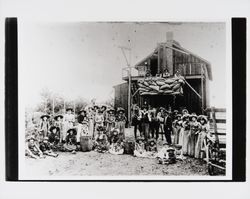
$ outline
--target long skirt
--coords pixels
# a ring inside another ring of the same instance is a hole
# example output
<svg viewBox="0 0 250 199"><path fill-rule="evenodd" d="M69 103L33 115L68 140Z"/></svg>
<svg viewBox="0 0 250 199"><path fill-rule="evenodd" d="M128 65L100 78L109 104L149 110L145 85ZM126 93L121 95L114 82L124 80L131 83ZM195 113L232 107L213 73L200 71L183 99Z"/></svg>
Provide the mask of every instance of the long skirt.
<svg viewBox="0 0 250 199"><path fill-rule="evenodd" d="M201 151L203 148L204 144L204 140L206 136L206 133L203 131L201 131L198 136L197 139L197 140L195 148L195 158L203 158L201 152Z"/></svg>
<svg viewBox="0 0 250 199"><path fill-rule="evenodd" d="M192 157L195 155L195 143L196 145L195 138L195 132L191 131L190 130L190 135L188 141L188 154L191 158Z"/></svg>
<svg viewBox="0 0 250 199"><path fill-rule="evenodd" d="M89 136L93 137L94 135L94 123L93 119L90 119L89 122Z"/></svg>
<svg viewBox="0 0 250 199"><path fill-rule="evenodd" d="M119 129L120 134L123 135L123 139L125 139L125 122L123 121L118 121L120 122L116 122L115 127Z"/></svg>
<svg viewBox="0 0 250 199"><path fill-rule="evenodd" d="M175 144L179 144L179 140L180 130L182 128L178 127L173 127L173 132L174 138L173 143Z"/></svg>
<svg viewBox="0 0 250 199"><path fill-rule="evenodd" d="M62 141L63 140L65 140L66 139L67 131L72 128L73 128L73 124L74 123L65 121L63 124Z"/></svg>
<svg viewBox="0 0 250 199"><path fill-rule="evenodd" d="M179 135L178 144L182 146L183 144L183 138L184 132L184 128L180 128L179 133Z"/></svg>
<svg viewBox="0 0 250 199"><path fill-rule="evenodd" d="M190 130L183 130L183 138L182 145L183 155L188 155L188 143L190 134Z"/></svg>

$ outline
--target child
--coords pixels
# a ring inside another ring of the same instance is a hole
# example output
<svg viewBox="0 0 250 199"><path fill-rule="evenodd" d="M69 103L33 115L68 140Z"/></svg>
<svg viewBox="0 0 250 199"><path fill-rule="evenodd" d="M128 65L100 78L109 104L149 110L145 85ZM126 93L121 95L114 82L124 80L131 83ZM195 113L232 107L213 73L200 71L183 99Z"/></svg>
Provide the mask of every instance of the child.
<svg viewBox="0 0 250 199"><path fill-rule="evenodd" d="M76 129L72 128L68 130L66 136L65 140L64 149L67 152L72 152L72 154L76 154L77 146L77 141L76 136L77 132Z"/></svg>
<svg viewBox="0 0 250 199"><path fill-rule="evenodd" d="M83 136L89 136L89 126L88 126L89 124L88 119L86 115L86 111L82 109L83 110L80 110L77 120L78 120L77 130L77 134L76 139L77 139L77 143L80 144L80 137Z"/></svg>
<svg viewBox="0 0 250 199"><path fill-rule="evenodd" d="M73 108L70 107L66 109L66 113L63 118L64 119L63 124L64 127L63 136L62 140L65 141L67 133L69 129L73 128L75 120L75 117L73 113L71 112L73 112Z"/></svg>
<svg viewBox="0 0 250 199"><path fill-rule="evenodd" d="M176 162L175 148L174 150L173 148L169 146L167 142L164 142L163 144L163 148L158 152L157 157L156 155L159 164L171 164Z"/></svg>
<svg viewBox="0 0 250 199"><path fill-rule="evenodd" d="M46 155L54 157L58 157L58 154L53 152L52 150L51 143L48 142L49 138L48 137L44 137L43 141L40 142L39 145L40 150L42 151L44 155Z"/></svg>
<svg viewBox="0 0 250 199"><path fill-rule="evenodd" d="M139 157L147 157L147 151L145 149L144 139L142 137L138 137L140 138L137 138L135 145L134 156Z"/></svg>
<svg viewBox="0 0 250 199"><path fill-rule="evenodd" d="M99 126L97 129L97 135L95 137L95 144L94 142L95 147L95 151L100 152L98 153L103 153L108 152L109 148L108 140L106 135L104 134L104 130L105 130L103 126Z"/></svg>
<svg viewBox="0 0 250 199"><path fill-rule="evenodd" d="M125 110L122 108L118 108L117 113L118 111L118 114L115 121L116 122L115 127L119 129L120 134L124 135L123 136L123 139L125 139L125 126L127 119L125 115Z"/></svg>
<svg viewBox="0 0 250 199"><path fill-rule="evenodd" d="M48 139L49 143L50 143L54 146L53 147L57 148L56 147L58 144L60 140L59 128L55 126L52 126L50 129L50 131L48 135Z"/></svg>
<svg viewBox="0 0 250 199"><path fill-rule="evenodd" d="M34 142L37 141L34 137L30 136L27 140L26 144L25 155L26 155L32 158L37 159L41 158L45 158L45 156L43 156L43 152L39 149L39 146Z"/></svg>
<svg viewBox="0 0 250 199"><path fill-rule="evenodd" d="M114 130L112 134L113 134L111 140L111 144L110 146L109 153L116 155L120 155L124 153L124 147L123 140L121 135L119 135L119 131L118 130Z"/></svg>
<svg viewBox="0 0 250 199"><path fill-rule="evenodd" d="M149 158L155 158L158 150L157 149L157 141L153 138L149 139L148 141L146 149L147 147L147 154Z"/></svg>
<svg viewBox="0 0 250 199"><path fill-rule="evenodd" d="M115 119L114 109L110 108L112 109L110 109L107 111L106 124L107 127L106 130L109 141L111 141L111 131L115 126L115 121L116 117Z"/></svg>
<svg viewBox="0 0 250 199"><path fill-rule="evenodd" d="M46 137L48 135L49 127L49 121L48 121L50 117L49 115L45 114L40 117L41 119L40 125L39 126L39 130L41 137L42 138Z"/></svg>
<svg viewBox="0 0 250 199"><path fill-rule="evenodd" d="M204 148L204 140L209 132L209 126L207 118L205 115L201 115L198 117L198 121L200 124L198 134L197 141L195 147L195 158L203 158L204 154L203 152L203 154L201 153L203 148Z"/></svg>
<svg viewBox="0 0 250 199"><path fill-rule="evenodd" d="M98 130L97 130L101 125L101 128L104 124L104 115L103 115L101 110L98 110L96 115L95 116L95 136L97 132L98 134Z"/></svg>
<svg viewBox="0 0 250 199"><path fill-rule="evenodd" d="M63 115L59 114L55 116L54 119L55 121L54 126L58 127L59 128L59 132L60 142L62 142L63 134L63 120L62 122L63 118Z"/></svg>

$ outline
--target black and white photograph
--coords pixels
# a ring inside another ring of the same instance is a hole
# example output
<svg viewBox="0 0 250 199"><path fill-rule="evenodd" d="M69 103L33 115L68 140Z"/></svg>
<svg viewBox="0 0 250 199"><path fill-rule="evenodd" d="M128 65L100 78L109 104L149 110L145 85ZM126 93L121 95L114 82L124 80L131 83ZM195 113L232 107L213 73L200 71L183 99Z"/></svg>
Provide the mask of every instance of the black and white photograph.
<svg viewBox="0 0 250 199"><path fill-rule="evenodd" d="M250 87L248 60L249 56L249 16L250 4L248 0L229 1L167 0L144 1L138 0L35 0L0 0L0 62L2 66L0 74L0 134L0 198L23 198L27 199L54 198L84 198L121 199L144 198L202 199L221 198L232 199L236 198L245 199L249 198L250 160L249 130L250 106L248 106Z"/></svg>
<svg viewBox="0 0 250 199"><path fill-rule="evenodd" d="M227 64L226 31L228 25L225 21L199 22L168 21L163 22L28 22L19 22L19 40L20 58L19 87L21 91L19 96L20 108L19 158L21 179L97 179L102 178L111 179L226 179L231 176L231 151L227 150L231 143L231 127L227 122L230 117L230 110L226 109L230 101L230 85L227 78L230 68Z"/></svg>

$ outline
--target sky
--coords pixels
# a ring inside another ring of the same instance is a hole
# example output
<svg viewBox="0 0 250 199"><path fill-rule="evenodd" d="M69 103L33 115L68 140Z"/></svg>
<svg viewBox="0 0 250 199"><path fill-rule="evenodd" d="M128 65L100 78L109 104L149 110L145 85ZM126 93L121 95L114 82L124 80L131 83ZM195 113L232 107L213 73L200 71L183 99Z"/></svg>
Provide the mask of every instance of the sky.
<svg viewBox="0 0 250 199"><path fill-rule="evenodd" d="M126 66L126 62L119 46L125 46L131 48L131 65L134 65L153 51L158 42L162 42L166 41L166 33L172 31L174 39L179 42L181 46L207 60L211 63L213 79L210 83L210 104L219 107L225 107L226 85L226 28L225 23L124 23L70 22L26 22L24 21L19 23L18 31L19 47L19 81L21 84L19 93L23 98L27 106L33 106L40 102L40 92L46 88L69 99L80 97L88 99L96 98L98 102L108 99L114 95L113 86L122 82L122 68Z"/></svg>

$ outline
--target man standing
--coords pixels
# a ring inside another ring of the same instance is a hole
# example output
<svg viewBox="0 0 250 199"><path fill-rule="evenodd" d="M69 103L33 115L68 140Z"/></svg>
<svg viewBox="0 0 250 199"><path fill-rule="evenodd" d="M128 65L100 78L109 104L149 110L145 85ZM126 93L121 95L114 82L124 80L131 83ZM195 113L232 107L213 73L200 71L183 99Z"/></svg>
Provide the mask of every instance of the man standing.
<svg viewBox="0 0 250 199"><path fill-rule="evenodd" d="M172 126L172 120L168 111L165 111L164 124L164 132L166 140L168 144L172 144L171 138Z"/></svg>

